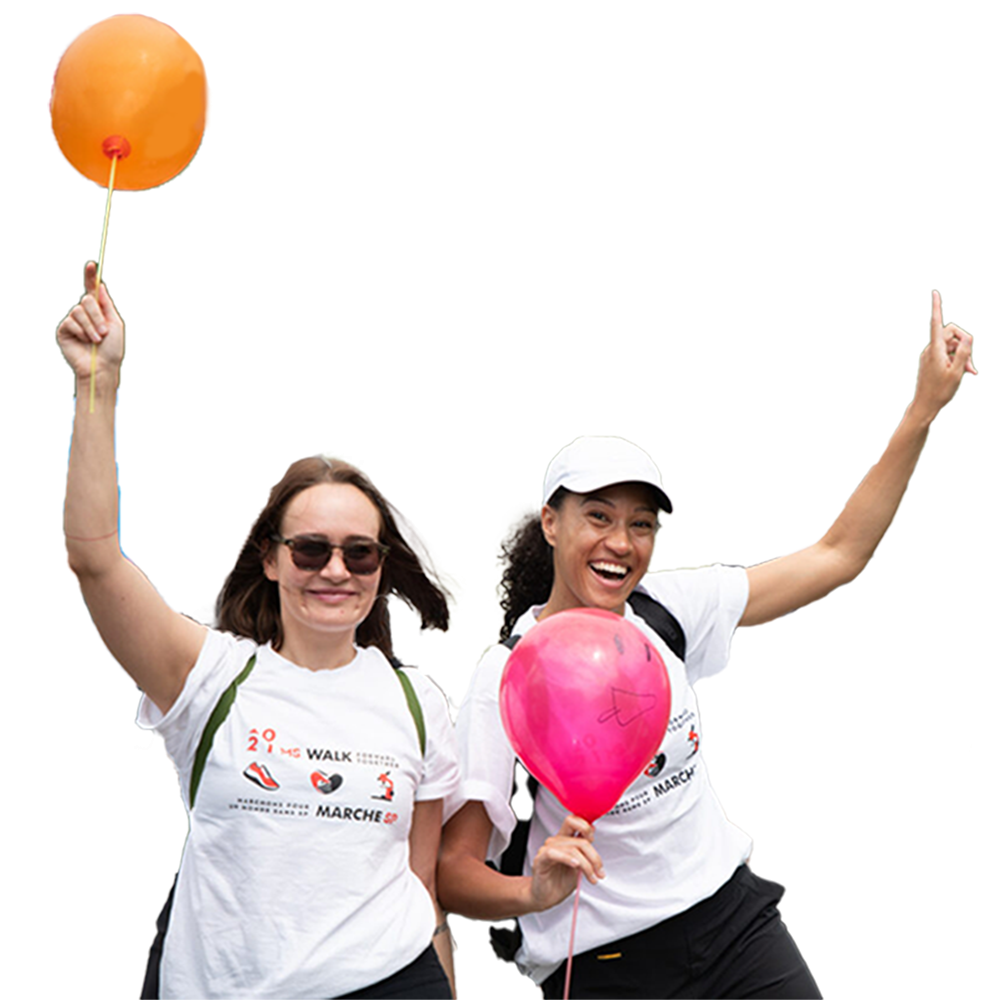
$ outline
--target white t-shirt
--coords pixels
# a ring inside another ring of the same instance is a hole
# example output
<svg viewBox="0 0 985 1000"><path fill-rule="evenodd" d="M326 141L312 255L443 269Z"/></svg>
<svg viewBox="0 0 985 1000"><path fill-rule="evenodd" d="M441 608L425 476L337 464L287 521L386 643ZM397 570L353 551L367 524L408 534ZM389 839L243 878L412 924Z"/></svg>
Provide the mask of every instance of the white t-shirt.
<svg viewBox="0 0 985 1000"><path fill-rule="evenodd" d="M648 575L645 590L672 612L683 627L687 642L686 666L627 604L626 615L662 653L669 675L672 695L670 722L659 753L608 814L596 821L595 845L603 860L607 876L595 887L583 879L574 951L584 951L637 932L681 912L715 893L751 853L751 838L728 821L709 783L700 749L701 727L692 683L725 667L731 638L747 602L748 584L744 568L719 566ZM504 731L499 712L499 685L510 651L500 643L486 651L477 668L457 722L463 778L459 793L463 801L482 801L493 825L487 857L496 859L507 844L516 820L510 805L515 756ZM540 984L568 954L573 902L571 897L554 908L520 918L524 942L517 956L519 967ZM531 859L547 837L556 833L568 812L543 786L538 790L524 871L529 875ZM513 633L522 634L534 625L540 608L532 608L519 619Z"/></svg>
<svg viewBox="0 0 985 1000"><path fill-rule="evenodd" d="M211 630L198 660L167 716L144 697L137 723L160 732L176 767L186 808L194 756L214 704L256 651L255 669L240 686L229 715L218 729L197 793L165 941L161 970L161 997L332 997L372 984L407 965L427 949L436 918L429 893L410 868L408 840L414 801L441 799L453 792L459 779L454 736L442 694L418 671L408 670L426 721L426 752L422 761L418 733L399 680L386 658L375 648L359 648L353 662L334 670L310 671L289 662L269 647Z"/></svg>

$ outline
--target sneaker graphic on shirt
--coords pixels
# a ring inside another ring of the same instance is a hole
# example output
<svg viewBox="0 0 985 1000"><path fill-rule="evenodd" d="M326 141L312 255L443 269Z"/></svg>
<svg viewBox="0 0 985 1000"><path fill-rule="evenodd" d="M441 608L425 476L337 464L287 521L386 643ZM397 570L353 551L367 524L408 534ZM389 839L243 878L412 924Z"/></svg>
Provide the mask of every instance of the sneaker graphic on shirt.
<svg viewBox="0 0 985 1000"><path fill-rule="evenodd" d="M280 787L278 783L272 776L268 768L264 765L253 762L244 770L243 774L247 779L268 791L276 790Z"/></svg>
<svg viewBox="0 0 985 1000"><path fill-rule="evenodd" d="M339 788L343 783L342 775L336 774L329 776L319 770L315 770L310 776L311 783L315 789L323 794L330 794Z"/></svg>

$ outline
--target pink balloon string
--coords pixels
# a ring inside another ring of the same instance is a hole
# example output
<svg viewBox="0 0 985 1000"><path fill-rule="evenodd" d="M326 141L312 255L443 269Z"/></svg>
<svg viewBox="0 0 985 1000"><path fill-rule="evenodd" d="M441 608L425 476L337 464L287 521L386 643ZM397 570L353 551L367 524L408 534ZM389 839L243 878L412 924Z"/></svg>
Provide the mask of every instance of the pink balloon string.
<svg viewBox="0 0 985 1000"><path fill-rule="evenodd" d="M569 1000L570 984L572 971L576 925L582 880L582 872L579 871L574 898L574 903L570 938L564 989L563 1000Z"/></svg>

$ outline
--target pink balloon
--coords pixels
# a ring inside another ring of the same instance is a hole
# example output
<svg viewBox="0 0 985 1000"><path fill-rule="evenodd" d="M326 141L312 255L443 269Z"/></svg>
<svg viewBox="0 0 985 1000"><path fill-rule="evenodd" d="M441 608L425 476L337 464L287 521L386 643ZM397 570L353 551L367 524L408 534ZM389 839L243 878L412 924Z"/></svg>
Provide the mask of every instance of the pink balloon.
<svg viewBox="0 0 985 1000"><path fill-rule="evenodd" d="M671 707L670 683L662 656L637 628L618 615L598 609L583 608L561 612L547 618L528 631L512 651L501 678L500 712L509 741L529 772L572 813L592 822L609 811L657 752L665 734Z"/></svg>

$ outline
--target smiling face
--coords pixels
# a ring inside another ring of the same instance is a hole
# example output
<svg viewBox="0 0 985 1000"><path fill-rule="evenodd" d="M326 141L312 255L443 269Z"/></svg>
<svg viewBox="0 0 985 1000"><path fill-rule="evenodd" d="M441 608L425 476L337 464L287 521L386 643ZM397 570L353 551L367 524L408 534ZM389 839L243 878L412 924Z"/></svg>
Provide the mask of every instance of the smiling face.
<svg viewBox="0 0 985 1000"><path fill-rule="evenodd" d="M347 569L339 549L334 549L329 560L320 571L304 571L294 565L289 546L275 542L264 560L264 574L278 585L284 640L282 652L317 640L319 635L331 636L333 641L354 643L356 627L370 614L379 589L382 567L370 575L354 575ZM302 491L286 506L279 533L288 540L300 535L321 535L335 545L358 540L379 541L381 517L373 502L357 487L344 483L321 483Z"/></svg>
<svg viewBox="0 0 985 1000"><path fill-rule="evenodd" d="M546 505L542 511L542 526L545 538L554 550L554 580L550 598L541 617L571 608L594 607L622 614L625 602L648 569L658 525L657 507L650 489L643 484L624 483L609 486L589 494L568 494L558 510Z"/></svg>

